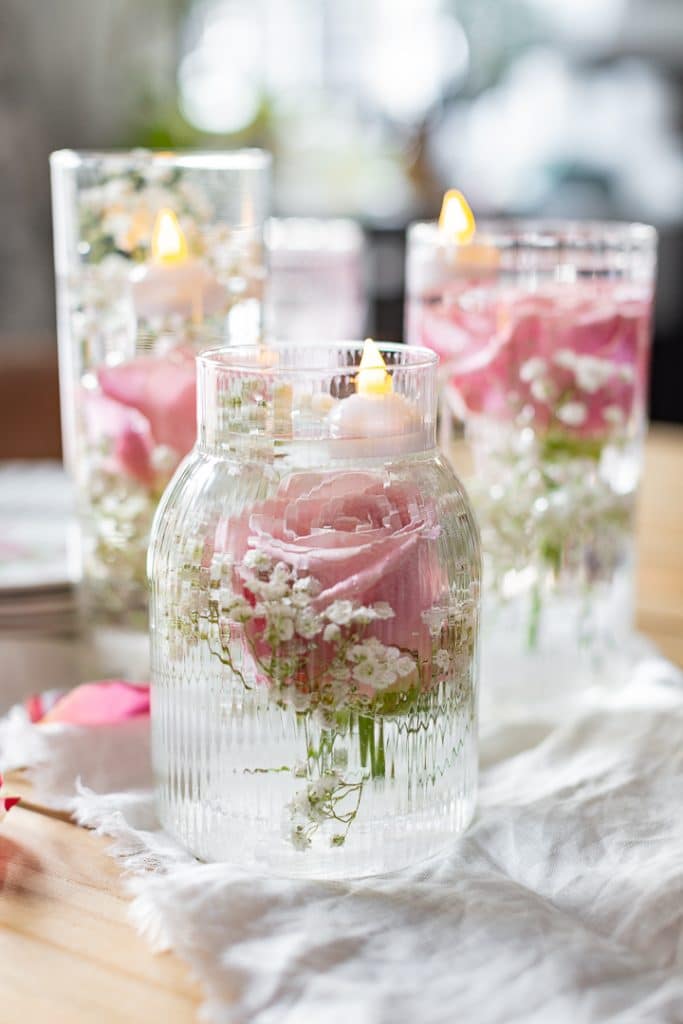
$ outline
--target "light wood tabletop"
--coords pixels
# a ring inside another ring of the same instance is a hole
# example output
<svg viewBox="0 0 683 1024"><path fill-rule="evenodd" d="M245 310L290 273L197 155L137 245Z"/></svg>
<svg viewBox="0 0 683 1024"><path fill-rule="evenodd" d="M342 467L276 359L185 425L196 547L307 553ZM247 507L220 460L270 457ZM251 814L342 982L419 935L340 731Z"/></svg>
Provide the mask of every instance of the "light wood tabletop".
<svg viewBox="0 0 683 1024"><path fill-rule="evenodd" d="M24 798L0 827L0 1023L46 1021L55 1024L111 1024L162 1021L166 1024L180 1024L196 1020L200 994L184 964L172 954L154 955L133 929L127 917L128 903L120 867L106 853L108 841L84 830L41 806L39 797L16 774L8 780L7 790ZM683 666L683 428L653 427L648 441L638 523L638 626L673 660Z"/></svg>

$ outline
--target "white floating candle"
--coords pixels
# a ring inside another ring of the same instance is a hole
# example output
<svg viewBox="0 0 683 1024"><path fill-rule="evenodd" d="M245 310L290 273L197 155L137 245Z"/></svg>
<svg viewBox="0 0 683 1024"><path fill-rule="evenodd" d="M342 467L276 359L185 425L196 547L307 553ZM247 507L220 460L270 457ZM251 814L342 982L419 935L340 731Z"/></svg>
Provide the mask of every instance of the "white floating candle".
<svg viewBox="0 0 683 1024"><path fill-rule="evenodd" d="M151 264L146 264L135 269L131 275L131 281L136 314L141 318L164 317L174 314L196 324L201 323L206 316L219 312L225 305L226 297L225 291L210 271L201 261L189 257L186 241L175 214L171 209L163 209L158 214L153 231Z"/></svg>
<svg viewBox="0 0 683 1024"><path fill-rule="evenodd" d="M383 438L392 440L382 446L383 451L397 453L412 449L412 444L407 441L407 435L415 435L421 430L421 418L415 405L404 396L393 392L392 378L388 372L380 351L371 339L367 338L355 383L356 392L338 402L330 412L329 417L331 437L363 440Z"/></svg>

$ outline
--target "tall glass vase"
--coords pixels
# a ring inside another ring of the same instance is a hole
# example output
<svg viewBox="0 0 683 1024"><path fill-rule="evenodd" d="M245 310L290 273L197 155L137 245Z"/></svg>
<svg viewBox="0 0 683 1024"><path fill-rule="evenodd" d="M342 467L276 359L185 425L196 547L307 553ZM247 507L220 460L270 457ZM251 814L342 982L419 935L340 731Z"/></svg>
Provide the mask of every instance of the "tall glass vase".
<svg viewBox="0 0 683 1024"><path fill-rule="evenodd" d="M247 150L224 153L155 153L144 151L97 153L56 152L51 158L62 418L65 461L76 488L79 537L75 546L81 573L84 622L91 645L91 671L148 679L146 556L150 526L161 492L195 441L195 354L204 347L206 335L259 340L265 275L263 232L268 203L269 157L264 152Z"/></svg>
<svg viewBox="0 0 683 1024"><path fill-rule="evenodd" d="M414 224L409 232L407 317L409 342L436 349L442 357L442 433L448 445L450 417L464 425L471 494L481 529L484 558L483 679L492 714L561 714L593 686L615 684L622 678L633 620L634 576L634 508L642 465L656 249L656 233L649 226L605 223L481 223L469 245L452 245L435 224Z"/></svg>

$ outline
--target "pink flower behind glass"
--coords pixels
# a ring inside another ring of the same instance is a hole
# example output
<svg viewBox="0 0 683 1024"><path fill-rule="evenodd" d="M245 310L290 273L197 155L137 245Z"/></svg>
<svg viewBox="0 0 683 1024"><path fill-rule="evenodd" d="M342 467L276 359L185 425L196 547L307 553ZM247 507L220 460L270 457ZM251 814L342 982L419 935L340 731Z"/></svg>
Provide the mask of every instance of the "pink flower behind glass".
<svg viewBox="0 0 683 1024"><path fill-rule="evenodd" d="M583 436L601 435L629 419L636 403L644 397L649 335L650 295L624 291L612 284L585 282L572 286L559 286L536 293L523 293L513 290L480 290L469 295L460 293L425 311L423 339L429 345L437 335L442 349L446 338L451 342L448 354L452 388L464 418L471 412L499 419L513 418L525 408L535 428L569 430ZM440 335L435 331L434 320L445 319Z"/></svg>
<svg viewBox="0 0 683 1024"><path fill-rule="evenodd" d="M217 534L217 549L228 553L239 564L249 550L256 550L294 571L299 579L313 577L321 586L312 606L318 614L335 602L352 601L367 606L386 602L394 613L392 618L372 623L367 632L385 643L429 657L432 642L422 614L440 600L446 585L434 546L439 530L433 505L412 483L388 483L374 474L352 471L334 474L296 473L284 480L274 498L255 507L248 516L223 522Z"/></svg>
<svg viewBox="0 0 683 1024"><path fill-rule="evenodd" d="M194 355L189 352L176 350L166 356L144 356L117 366L100 368L97 378L104 395L127 407L137 410L147 421L156 444L170 446L182 457L192 448L196 437L196 396Z"/></svg>
<svg viewBox="0 0 683 1024"><path fill-rule="evenodd" d="M103 445L112 450L109 469L129 475L146 485L153 481L154 475L151 460L154 444L148 421L138 410L124 406L100 393L86 390L82 399L86 430L89 442L94 448Z"/></svg>

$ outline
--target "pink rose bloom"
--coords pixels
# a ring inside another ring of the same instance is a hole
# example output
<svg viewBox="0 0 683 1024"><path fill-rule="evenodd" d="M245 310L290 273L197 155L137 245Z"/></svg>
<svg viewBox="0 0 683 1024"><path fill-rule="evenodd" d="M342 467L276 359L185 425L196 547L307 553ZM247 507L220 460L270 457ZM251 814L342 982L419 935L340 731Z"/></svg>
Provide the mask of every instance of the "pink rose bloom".
<svg viewBox="0 0 683 1024"><path fill-rule="evenodd" d="M222 522L217 534L217 550L228 552L238 565L252 548L294 571L298 579L313 577L321 586L310 608L319 614L335 602L350 601L366 606L386 602L395 614L390 619L372 622L364 634L428 658L431 652L431 639L422 615L443 598L448 586L437 557L435 542L440 532L433 503L409 482L389 483L370 473L351 471L326 475L302 472L291 475L281 485L274 498L254 507L246 517Z"/></svg>
<svg viewBox="0 0 683 1024"><path fill-rule="evenodd" d="M148 486L152 483L155 476L151 461L154 443L149 424L145 417L135 409L128 408L97 392L84 390L83 405L86 432L90 445L97 446L106 441L113 452L108 469L114 472L122 472Z"/></svg>
<svg viewBox="0 0 683 1024"><path fill-rule="evenodd" d="M193 447L196 436L196 394L194 353L182 350L176 350L165 356L143 356L118 366L99 368L98 380L104 395L122 405L135 410L144 416L156 444L172 447L181 458Z"/></svg>
<svg viewBox="0 0 683 1024"><path fill-rule="evenodd" d="M651 294L621 285L586 281L573 286L554 286L533 294L512 289L474 291L446 296L441 306L425 310L423 341L433 347L437 344L446 353L451 374L450 385L463 418L472 413L503 419L514 418L522 409L531 410L533 425L538 429L568 430L583 436L599 436L628 421L637 403L644 400L649 346Z"/></svg>

